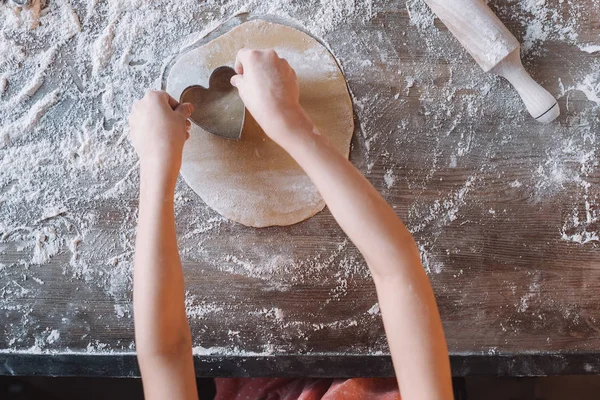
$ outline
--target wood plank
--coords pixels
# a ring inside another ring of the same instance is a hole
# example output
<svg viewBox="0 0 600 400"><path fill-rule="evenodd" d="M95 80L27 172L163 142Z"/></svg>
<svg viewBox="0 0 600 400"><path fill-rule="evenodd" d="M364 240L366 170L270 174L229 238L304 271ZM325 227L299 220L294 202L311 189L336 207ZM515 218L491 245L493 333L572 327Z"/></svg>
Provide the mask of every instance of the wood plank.
<svg viewBox="0 0 600 400"><path fill-rule="evenodd" d="M456 375L537 375L569 373L598 373L600 366L600 251L594 234L598 232L600 170L597 161L600 126L599 107L575 89L558 98L563 114L555 124L544 126L531 120L508 83L483 74L439 22L421 29L413 24L403 2L380 2L371 18L355 16L322 37L344 68L354 100L357 125L350 158L389 201L413 233L419 245L438 300ZM254 229L226 222L203 203L182 181L178 184L177 219L198 374L208 376L308 376L391 375L391 367L373 285L364 262L355 247L349 243L327 209L307 221L287 228ZM91 202L76 202L77 196L87 196L83 186L66 213L45 221L26 220L26 228L52 227L62 244L59 252L42 265L33 264L28 232L9 232L0 241L0 349L10 349L7 354L0 353L0 374L136 376L131 298L131 260L137 204L136 193L137 176L133 173L130 187L121 197L97 197ZM576 80L599 63L597 55L586 54L566 40L550 40L524 57L526 68L554 95L581 82ZM597 43L600 13L593 0L563 5L556 0L548 0L548 6L571 18L571 10L586 10L578 15L578 43ZM523 20L527 15L516 2L490 1L491 5L520 41L526 37ZM74 221L90 213L94 215L73 255L67 244L80 228ZM54 329L61 334L55 342L49 337ZM593 240L582 244L586 231ZM311 18L306 11L298 20ZM9 182L0 191L10 190Z"/></svg>

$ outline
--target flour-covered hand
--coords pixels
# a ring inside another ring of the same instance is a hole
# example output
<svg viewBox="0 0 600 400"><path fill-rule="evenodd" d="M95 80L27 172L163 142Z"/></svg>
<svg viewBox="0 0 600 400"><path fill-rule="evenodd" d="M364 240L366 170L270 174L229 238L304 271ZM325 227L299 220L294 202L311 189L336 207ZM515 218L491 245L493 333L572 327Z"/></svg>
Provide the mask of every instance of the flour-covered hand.
<svg viewBox="0 0 600 400"><path fill-rule="evenodd" d="M130 134L133 145L140 159L142 170L151 169L153 175L158 174L157 178L165 177L176 180L181 164L183 146L189 135L190 123L188 119L193 111L193 105L186 103L181 105L164 91L148 91L144 97L134 103L129 118Z"/></svg>

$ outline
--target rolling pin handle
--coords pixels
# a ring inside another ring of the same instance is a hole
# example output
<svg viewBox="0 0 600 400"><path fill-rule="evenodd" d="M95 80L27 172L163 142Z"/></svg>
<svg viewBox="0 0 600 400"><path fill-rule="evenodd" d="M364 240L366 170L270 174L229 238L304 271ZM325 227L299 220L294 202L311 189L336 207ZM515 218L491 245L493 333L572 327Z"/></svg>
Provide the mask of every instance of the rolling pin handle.
<svg viewBox="0 0 600 400"><path fill-rule="evenodd" d="M556 100L550 93L531 78L524 68L521 61L519 49L516 49L503 60L491 71L507 79L516 89L523 101L527 109L534 119L542 123L549 123L555 119L560 115L560 109Z"/></svg>

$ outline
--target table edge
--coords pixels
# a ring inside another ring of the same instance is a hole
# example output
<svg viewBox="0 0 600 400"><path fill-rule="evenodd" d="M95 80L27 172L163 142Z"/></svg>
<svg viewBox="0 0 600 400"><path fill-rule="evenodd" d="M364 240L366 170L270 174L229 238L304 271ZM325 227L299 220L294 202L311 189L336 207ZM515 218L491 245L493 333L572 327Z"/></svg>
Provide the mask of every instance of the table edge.
<svg viewBox="0 0 600 400"><path fill-rule="evenodd" d="M328 378L363 377L390 377L394 375L391 359L388 355L350 355L313 354L309 355L270 355L262 356L230 355L194 355L196 373L197 377L305 377ZM588 375L600 373L600 353L537 353L535 354L501 354L493 355L471 354L461 354L451 355L452 372L455 377L478 376L508 376ZM98 354L76 353L33 354L23 353L0 353L0 376L103 377L125 378L140 377L135 353Z"/></svg>

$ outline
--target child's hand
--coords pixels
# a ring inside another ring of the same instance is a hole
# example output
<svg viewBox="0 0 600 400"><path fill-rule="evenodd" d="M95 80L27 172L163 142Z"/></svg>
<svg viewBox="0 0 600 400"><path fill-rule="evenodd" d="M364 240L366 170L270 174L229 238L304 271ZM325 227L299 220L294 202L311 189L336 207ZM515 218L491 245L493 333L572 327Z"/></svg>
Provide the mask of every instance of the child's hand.
<svg viewBox="0 0 600 400"><path fill-rule="evenodd" d="M286 60L279 57L273 49L261 50L241 49L237 55L235 69L238 74L231 78L231 84L238 88L239 94L248 110L263 129L274 141L279 142L284 131L283 127L292 126L300 120L305 119L306 115L299 103L299 88L295 71L290 66Z"/></svg>
<svg viewBox="0 0 600 400"><path fill-rule="evenodd" d="M170 182L175 182L181 165L183 146L189 135L190 124L188 120L194 108L190 103L180 104L165 92L161 91L148 91L142 99L135 102L129 117L130 135L135 149L140 159L142 171L150 169L153 179L166 179Z"/></svg>

